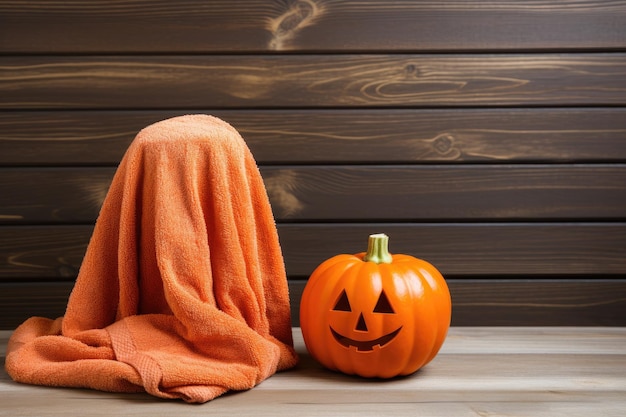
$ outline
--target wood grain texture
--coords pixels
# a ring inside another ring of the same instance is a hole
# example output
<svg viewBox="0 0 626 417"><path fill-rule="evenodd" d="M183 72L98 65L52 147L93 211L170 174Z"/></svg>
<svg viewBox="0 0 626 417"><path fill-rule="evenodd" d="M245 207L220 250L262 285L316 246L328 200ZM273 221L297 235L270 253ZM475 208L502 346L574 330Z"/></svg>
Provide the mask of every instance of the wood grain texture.
<svg viewBox="0 0 626 417"><path fill-rule="evenodd" d="M322 260L340 253L357 253L366 250L367 236L372 233L385 232L390 236L392 253L405 253L430 261L446 275L459 276L541 276L623 274L626 269L626 223L460 223L370 223L336 224L322 223L318 224L278 224L278 230L289 277L307 277ZM0 228L0 282L26 278L32 281L41 281L72 278L76 276L92 231L92 226L61 225L57 226L4 226Z"/></svg>
<svg viewBox="0 0 626 417"><path fill-rule="evenodd" d="M533 276L551 274L555 276L566 274L623 274L626 269L626 223L577 223L445 223L417 224L411 223L297 224L279 225L279 231L288 273L293 276L308 276L320 262L339 253L356 253L366 250L366 235L383 232L390 236L390 252L395 253L405 253L430 261L445 275L514 275Z"/></svg>
<svg viewBox="0 0 626 417"><path fill-rule="evenodd" d="M24 1L0 0L0 169L0 323L17 323L33 310L50 315L61 314L117 163L138 131L153 122L181 114L210 113L226 120L241 132L260 165L277 221L295 306L307 276L323 260L338 253L363 251L369 234L384 231L392 237L391 252L407 253L429 260L450 277L455 304L454 323L502 325L625 325L626 215L626 0L490 0L396 1L374 0L180 0L122 0ZM534 405L538 395L549 400L550 415L578 415L572 403L559 403L558 382L547 392L515 397L512 410L506 400L483 410L475 399L467 407L456 404L444 415L542 415ZM300 411L320 401L309 391L298 406ZM371 410L403 415L404 403ZM583 390L566 394L578 404L592 397ZM327 393L327 407L348 397ZM468 379L454 395L460 398L474 381ZM282 391L264 403L280 404ZM393 395L417 401L408 391Z"/></svg>
<svg viewBox="0 0 626 417"><path fill-rule="evenodd" d="M72 226L1 227L0 232L0 274L6 282L22 276L37 280L44 280L71 279L76 277L93 230L92 226Z"/></svg>
<svg viewBox="0 0 626 417"><path fill-rule="evenodd" d="M26 3L4 0L0 4L0 25L3 29L0 45L0 53L128 53L271 52L410 51L487 51L519 49L538 50L623 49L626 45L626 30L623 24L626 14L626 4L622 1L543 0L530 2L510 0L484 1L446 1L324 0L304 0L294 1L272 0L207 1L195 0L177 1L175 6L169 1L126 0L113 3L102 0L89 0L66 2L30 1Z"/></svg>
<svg viewBox="0 0 626 417"><path fill-rule="evenodd" d="M531 284L528 280L516 278L468 279L447 279L453 303L452 326L626 326L626 317L623 313L626 308L626 281L622 279L603 279L566 277L559 280L535 279ZM0 283L0 329L13 329L31 316L55 318L64 314L73 283L68 281L32 283L27 282ZM298 326L300 300L306 281L293 279L289 283L293 326Z"/></svg>
<svg viewBox="0 0 626 417"><path fill-rule="evenodd" d="M535 279L531 280L506 279L504 280L483 280L457 281L451 288L454 310L454 325L465 326L479 325L498 326L512 324L524 326L531 325L622 326L626 326L626 283L623 279L615 280L598 279L588 280L574 279L549 280Z"/></svg>
<svg viewBox="0 0 626 417"><path fill-rule="evenodd" d="M472 55L330 55L323 57L304 55L230 56L0 56L0 109L90 109L141 108L145 109L198 108L356 107L503 106L626 105L626 53L609 54Z"/></svg>
<svg viewBox="0 0 626 417"><path fill-rule="evenodd" d="M338 166L262 167L261 172L277 221L404 221L487 220L604 219L626 219L626 164L604 165L520 165L432 166ZM114 173L114 168L0 168L0 224L57 223L91 223L95 221Z"/></svg>
<svg viewBox="0 0 626 417"><path fill-rule="evenodd" d="M594 166L470 166L414 166L265 168L262 173L274 211L279 220L315 221L319 220L384 221L503 220L516 220L626 218L626 165Z"/></svg>
<svg viewBox="0 0 626 417"><path fill-rule="evenodd" d="M626 162L626 108L576 108L562 109L543 108L535 109L373 110L364 109L324 110L260 110L204 111L228 121L242 134L259 164L366 163L492 163L567 162L571 163L606 162ZM149 124L171 117L200 110L136 111L21 111L0 113L0 165L9 166L32 165L117 165L126 149L138 131Z"/></svg>
<svg viewBox="0 0 626 417"><path fill-rule="evenodd" d="M3 316L0 320L0 329L13 329L31 317L44 317L53 319L64 315L70 293L73 287L73 282L65 282L60 281L56 282L37 283L37 285L20 283L0 283L0 311Z"/></svg>

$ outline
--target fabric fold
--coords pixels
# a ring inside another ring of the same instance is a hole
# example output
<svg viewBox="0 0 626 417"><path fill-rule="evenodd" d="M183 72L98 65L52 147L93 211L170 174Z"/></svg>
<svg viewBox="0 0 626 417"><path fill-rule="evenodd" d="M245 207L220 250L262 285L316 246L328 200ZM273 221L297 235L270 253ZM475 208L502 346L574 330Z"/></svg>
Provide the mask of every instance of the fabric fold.
<svg viewBox="0 0 626 417"><path fill-rule="evenodd" d="M271 207L256 162L239 133L225 121L206 115L187 115L155 123L139 132L120 163L102 207L64 316L56 320L33 317L16 329L9 342L6 363L7 371L15 381L35 384L81 387L122 392L145 391L161 398L180 398L189 402L205 402L227 391L249 389L278 371L292 368L297 361L292 342L288 291L285 270Z"/></svg>

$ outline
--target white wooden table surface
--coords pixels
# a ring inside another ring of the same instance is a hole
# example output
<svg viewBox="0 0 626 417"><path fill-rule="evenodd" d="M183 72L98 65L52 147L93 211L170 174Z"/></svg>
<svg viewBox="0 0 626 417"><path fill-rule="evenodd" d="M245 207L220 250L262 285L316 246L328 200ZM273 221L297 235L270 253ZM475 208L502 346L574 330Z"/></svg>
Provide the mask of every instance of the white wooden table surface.
<svg viewBox="0 0 626 417"><path fill-rule="evenodd" d="M177 401L160 400L145 394L116 394L87 390L28 386L13 382L2 368L0 375L0 416L147 416L329 416L428 416L463 417L526 416L575 417L626 416L626 328L517 328L480 327L476 328L452 328L441 352L433 362L410 377L386 381L372 381L325 371L306 354L299 329L293 331L301 362L296 369L275 375L252 390L228 394L203 405L192 405ZM0 332L0 355L4 358L9 331Z"/></svg>

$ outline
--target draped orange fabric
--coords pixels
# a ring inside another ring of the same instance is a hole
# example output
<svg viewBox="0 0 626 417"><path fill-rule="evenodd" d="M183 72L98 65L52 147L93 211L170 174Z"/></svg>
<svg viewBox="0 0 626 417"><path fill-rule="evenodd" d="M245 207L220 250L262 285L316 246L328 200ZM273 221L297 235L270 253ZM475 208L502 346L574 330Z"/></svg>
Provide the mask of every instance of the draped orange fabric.
<svg viewBox="0 0 626 417"><path fill-rule="evenodd" d="M297 361L292 342L288 291L284 265L274 220L262 180L252 155L238 132L225 122L207 115L188 115L161 121L142 130L128 149L115 175L99 216L64 316L55 320L35 316L23 323L10 338L6 360L6 370L18 382L55 386L81 387L120 392L144 391L162 398L180 398L189 402L206 402L227 391L249 389L278 371L293 367Z"/></svg>

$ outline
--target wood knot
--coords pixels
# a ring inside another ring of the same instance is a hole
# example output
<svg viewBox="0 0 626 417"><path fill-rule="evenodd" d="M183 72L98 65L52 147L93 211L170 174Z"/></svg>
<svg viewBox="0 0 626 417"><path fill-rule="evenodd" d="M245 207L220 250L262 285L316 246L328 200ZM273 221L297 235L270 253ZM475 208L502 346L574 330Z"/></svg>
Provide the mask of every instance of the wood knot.
<svg viewBox="0 0 626 417"><path fill-rule="evenodd" d="M305 27L310 25L317 18L322 14L323 10L314 0L299 0L294 3L281 15L269 21L269 29L273 34L269 47L273 50L279 50L284 49L287 43L294 38L298 31Z"/></svg>
<svg viewBox="0 0 626 417"><path fill-rule="evenodd" d="M57 273L60 277L67 278L75 278L78 274L78 268L68 264L62 264L57 267Z"/></svg>
<svg viewBox="0 0 626 417"><path fill-rule="evenodd" d="M437 137L433 145L437 152L443 154L448 153L453 146L454 140L453 136L447 135L444 135Z"/></svg>
<svg viewBox="0 0 626 417"><path fill-rule="evenodd" d="M412 64L407 64L405 67L405 73L410 76L417 76L419 75L419 71L416 65Z"/></svg>
<svg viewBox="0 0 626 417"><path fill-rule="evenodd" d="M292 170L281 170L268 176L267 173L263 176L265 185L271 205L277 217L282 218L287 218L292 217L300 212L305 208L303 202L299 200L297 194L298 180L296 172Z"/></svg>
<svg viewBox="0 0 626 417"><path fill-rule="evenodd" d="M432 147L437 154L443 156L447 159L456 159L461 157L461 151L458 147L458 144L456 143L456 139L453 135L446 133L439 135L432 139Z"/></svg>

